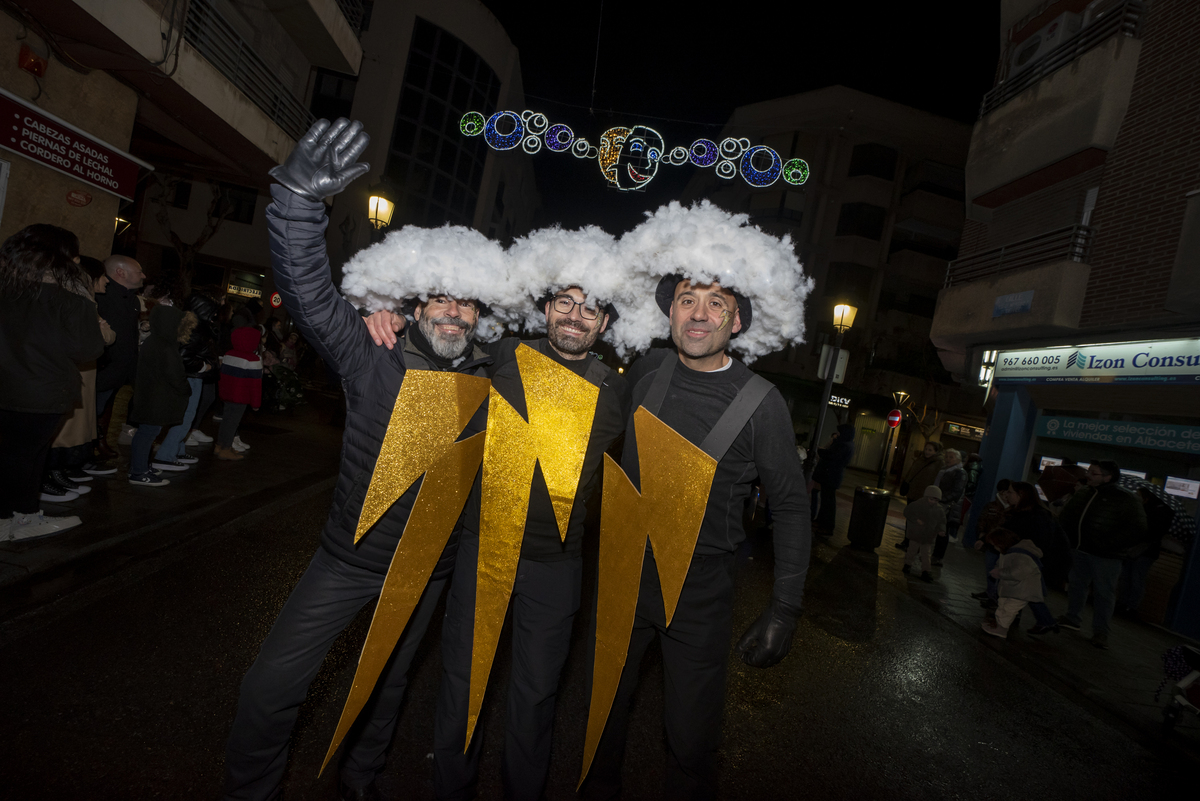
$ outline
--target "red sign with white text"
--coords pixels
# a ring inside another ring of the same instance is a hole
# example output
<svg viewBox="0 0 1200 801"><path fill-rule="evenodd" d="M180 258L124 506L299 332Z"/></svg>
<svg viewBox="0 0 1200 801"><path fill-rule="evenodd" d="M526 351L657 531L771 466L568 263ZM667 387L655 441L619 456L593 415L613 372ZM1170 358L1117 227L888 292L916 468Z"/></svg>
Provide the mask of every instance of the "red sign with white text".
<svg viewBox="0 0 1200 801"><path fill-rule="evenodd" d="M133 200L139 167L154 168L88 134L0 89L0 147L122 198Z"/></svg>
<svg viewBox="0 0 1200 801"><path fill-rule="evenodd" d="M902 418L902 414L900 410L892 410L887 417L889 427L894 428L900 425Z"/></svg>
<svg viewBox="0 0 1200 801"><path fill-rule="evenodd" d="M277 291L271 295L270 302L272 308L279 308L282 304L282 300L281 296Z"/></svg>

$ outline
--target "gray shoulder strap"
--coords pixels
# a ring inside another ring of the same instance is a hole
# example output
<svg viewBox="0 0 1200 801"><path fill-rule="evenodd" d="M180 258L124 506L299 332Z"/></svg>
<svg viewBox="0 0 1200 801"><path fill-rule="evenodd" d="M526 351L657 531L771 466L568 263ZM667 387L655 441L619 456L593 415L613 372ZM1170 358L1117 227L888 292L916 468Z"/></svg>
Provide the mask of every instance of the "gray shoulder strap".
<svg viewBox="0 0 1200 801"><path fill-rule="evenodd" d="M675 367L678 362L678 355L672 350L666 357L656 372L646 396L640 405L657 417L670 383Z"/></svg>
<svg viewBox="0 0 1200 801"><path fill-rule="evenodd" d="M702 450L719 462L755 412L773 386L771 382L755 373L739 392L700 446Z"/></svg>

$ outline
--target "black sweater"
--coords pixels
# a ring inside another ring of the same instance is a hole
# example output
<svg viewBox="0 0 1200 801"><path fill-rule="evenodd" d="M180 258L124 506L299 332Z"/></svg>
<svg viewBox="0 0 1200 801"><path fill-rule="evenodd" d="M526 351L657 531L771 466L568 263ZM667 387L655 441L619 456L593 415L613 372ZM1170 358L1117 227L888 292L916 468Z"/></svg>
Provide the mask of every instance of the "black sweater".
<svg viewBox="0 0 1200 801"><path fill-rule="evenodd" d="M811 527L808 500L800 461L795 448L791 418L779 390L771 390L718 464L695 551L697 555L733 553L745 538L742 522L743 508L754 479L759 476L770 500L774 523L775 577L774 596L795 609L800 609L811 548ZM658 416L661 421L698 447L753 373L743 364L735 359L726 371L698 372L678 363ZM633 409L643 402L659 366L671 350L652 350L630 369ZM628 422L622 467L634 485L640 487L640 474L633 419Z"/></svg>
<svg viewBox="0 0 1200 801"><path fill-rule="evenodd" d="M628 386L623 376L611 370L603 379L565 541L561 539L546 483L539 467L534 471L521 556L536 561L552 561L578 556L581 550L588 501L594 492L600 477L600 467L604 453L623 431L630 410ZM515 337L508 337L481 347L495 359L488 371L494 389L527 421L528 412L515 354L522 341ZM579 360L564 359L550 347L546 338L523 343L582 377L596 359L591 355ZM467 505L466 526L477 533L480 509L481 482L478 478Z"/></svg>

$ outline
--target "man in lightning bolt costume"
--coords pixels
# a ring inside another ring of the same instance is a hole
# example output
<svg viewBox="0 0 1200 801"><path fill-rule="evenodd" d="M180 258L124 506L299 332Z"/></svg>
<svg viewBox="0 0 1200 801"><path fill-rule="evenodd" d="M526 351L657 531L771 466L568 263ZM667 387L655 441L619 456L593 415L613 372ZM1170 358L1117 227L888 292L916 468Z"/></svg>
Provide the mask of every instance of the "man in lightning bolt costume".
<svg viewBox="0 0 1200 801"><path fill-rule="evenodd" d="M588 351L617 312L592 300L576 285L548 293L537 302L546 321L547 337L525 342L512 336L484 348L494 356L487 436L482 474L469 499L442 634L443 672L434 727L434 786L438 799L474 798L483 737L475 730L506 610L512 606L512 665L508 689L502 776L506 799L535 801L542 798L549 771L556 695L580 601L583 533L588 501L597 486L603 454L624 429L629 409L627 382ZM381 312L367 323L376 339L389 346L401 319Z"/></svg>
<svg viewBox="0 0 1200 801"><path fill-rule="evenodd" d="M419 304L402 349L376 349L354 307L335 292L323 241L327 220L323 198L337 193L370 168L355 161L369 142L359 123L321 121L303 137L285 164L272 170L272 203L267 210L274 276L285 305L307 340L343 378L348 411L342 457L332 508L321 532L321 546L286 603L243 682L226 753L224 794L230 799L277 799L287 759L287 744L300 705L333 640L369 601L381 599L330 756L362 709L360 726L351 733L339 777L342 798L372 797L374 779L383 766L406 685L408 668L451 571L455 554L454 527L482 457L488 358L472 344L479 302L438 294Z"/></svg>
<svg viewBox="0 0 1200 801"><path fill-rule="evenodd" d="M731 336L749 329L753 310L749 298L716 282L707 283L669 274L658 284L657 301L668 317L676 350L650 351L629 372L634 411L627 428L621 469L606 459L591 700L582 781L586 798L619 797L628 718L642 657L653 640L659 639L664 665L664 710L668 760L664 791L667 798L716 798L715 756L720 740L728 651L731 639L734 553L745 537L741 515L753 478L760 477L771 502L774 519L775 583L770 605L735 647L747 665L769 667L786 656L800 609L809 556L811 533L803 471L794 447L791 418L780 392L725 352Z"/></svg>

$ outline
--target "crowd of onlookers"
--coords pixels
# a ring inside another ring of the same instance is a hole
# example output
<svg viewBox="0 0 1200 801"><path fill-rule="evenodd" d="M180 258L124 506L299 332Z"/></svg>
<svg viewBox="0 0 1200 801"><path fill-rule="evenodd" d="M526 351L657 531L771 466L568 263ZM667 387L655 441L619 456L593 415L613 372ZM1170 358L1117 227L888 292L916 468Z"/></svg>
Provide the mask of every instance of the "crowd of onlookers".
<svg viewBox="0 0 1200 801"><path fill-rule="evenodd" d="M138 260L117 254L102 261L80 255L78 238L68 230L45 224L28 226L0 245L0 541L28 539L67 530L81 523L79 516L46 516L43 503L68 503L90 492L93 478L118 473L118 452L108 441L115 403L122 387L133 387L118 444L129 444L128 482L141 487L167 487L170 474L186 471L200 461L187 447L211 444L216 460L241 461L250 448L237 433L246 409L267 404L278 411L299 403L304 396L296 372L303 346L301 339L276 318L261 326L262 308L257 302L230 304L219 288L194 288L182 271L150 286ZM208 414L219 426L215 440L199 429Z"/></svg>

